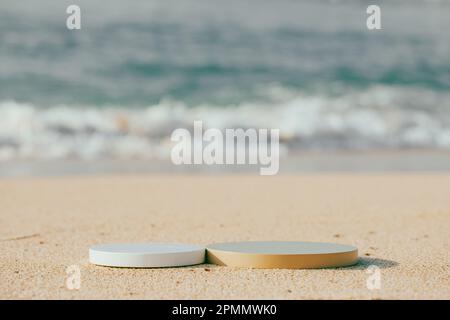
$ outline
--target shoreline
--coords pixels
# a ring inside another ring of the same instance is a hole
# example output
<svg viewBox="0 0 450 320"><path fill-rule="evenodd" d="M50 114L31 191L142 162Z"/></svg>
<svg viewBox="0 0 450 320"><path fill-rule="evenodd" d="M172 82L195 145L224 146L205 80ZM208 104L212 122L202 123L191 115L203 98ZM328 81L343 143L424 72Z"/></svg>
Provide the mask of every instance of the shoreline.
<svg viewBox="0 0 450 320"><path fill-rule="evenodd" d="M311 173L330 173L337 172L352 173L413 172L450 172L450 151L444 150L409 150L405 151L377 151L355 152L297 152L280 157L280 175ZM139 159L104 159L92 160L68 159L66 160L14 160L0 162L0 179L6 177L49 176L98 175L133 174L212 174L216 175L239 174L259 175L260 165L228 165L224 166L214 165L173 165L170 160L152 159L147 160Z"/></svg>

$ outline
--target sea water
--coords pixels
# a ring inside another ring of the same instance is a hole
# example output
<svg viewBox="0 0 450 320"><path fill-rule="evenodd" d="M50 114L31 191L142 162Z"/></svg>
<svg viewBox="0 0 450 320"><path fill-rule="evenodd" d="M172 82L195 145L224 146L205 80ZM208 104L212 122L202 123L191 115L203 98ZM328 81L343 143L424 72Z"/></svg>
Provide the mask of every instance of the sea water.
<svg viewBox="0 0 450 320"><path fill-rule="evenodd" d="M81 9L82 30L68 30L65 23L69 1L23 1L3 0L0 4L0 160L25 159L168 158L170 154L170 135L176 128L191 128L194 120L201 120L208 127L220 129L231 128L280 129L280 143L290 152L306 150L359 150L421 148L450 149L450 1L380 1L382 30L367 30L367 1L292 1L288 0L218 1L205 0L163 1L76 1Z"/></svg>

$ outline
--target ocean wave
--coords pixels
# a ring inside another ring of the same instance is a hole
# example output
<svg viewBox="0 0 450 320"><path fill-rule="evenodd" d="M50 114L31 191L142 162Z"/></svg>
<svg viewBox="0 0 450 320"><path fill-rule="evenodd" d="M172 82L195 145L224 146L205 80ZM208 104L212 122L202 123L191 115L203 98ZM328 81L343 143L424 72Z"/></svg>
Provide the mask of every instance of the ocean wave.
<svg viewBox="0 0 450 320"><path fill-rule="evenodd" d="M202 120L205 128L279 128L282 146L288 151L305 150L359 150L405 148L431 148L450 149L450 94L422 89L377 86L361 91L352 91L336 96L311 95L275 86L265 89L272 98L270 102L245 102L234 105L198 105L190 107L179 101L167 99L145 108L128 108L124 106L99 107L95 106L65 106L41 107L13 101L0 102L0 160L23 159L58 159L73 158L90 159L107 158L144 159L169 157L171 145L170 134L177 128L192 129L194 120Z"/></svg>
<svg viewBox="0 0 450 320"><path fill-rule="evenodd" d="M78 4L89 16L82 15L83 26L81 30L73 31L64 28L66 4L62 2L57 5L51 0L40 0L40 5L31 11L24 1L2 0L0 6L0 101L24 101L37 105L81 104L87 106L118 105L143 107L160 102L161 97L169 96L193 108L203 102L215 106L238 104L265 98L257 88L273 83L305 92L324 94L338 87L351 87L360 91L376 85L414 87L446 92L450 90L450 44L447 31L450 18L450 1L415 1L406 11L401 1L383 1L383 30L370 32L365 25L367 1L320 1L264 0L238 1L184 0L182 6L177 1L137 0L131 5L118 0L110 1L107 7L100 0L80 0Z"/></svg>

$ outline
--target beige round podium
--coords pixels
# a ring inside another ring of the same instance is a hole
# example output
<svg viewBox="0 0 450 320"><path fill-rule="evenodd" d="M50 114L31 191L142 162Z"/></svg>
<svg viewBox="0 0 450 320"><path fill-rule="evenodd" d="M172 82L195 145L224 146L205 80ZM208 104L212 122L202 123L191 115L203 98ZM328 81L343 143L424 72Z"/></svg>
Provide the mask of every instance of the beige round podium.
<svg viewBox="0 0 450 320"><path fill-rule="evenodd" d="M206 257L208 263L227 266L253 268L286 269L306 269L319 268L342 267L356 264L358 260L358 252L357 248L353 246L331 243L309 242L265 242L253 241L251 242L242 242L222 243L212 244L207 246Z"/></svg>

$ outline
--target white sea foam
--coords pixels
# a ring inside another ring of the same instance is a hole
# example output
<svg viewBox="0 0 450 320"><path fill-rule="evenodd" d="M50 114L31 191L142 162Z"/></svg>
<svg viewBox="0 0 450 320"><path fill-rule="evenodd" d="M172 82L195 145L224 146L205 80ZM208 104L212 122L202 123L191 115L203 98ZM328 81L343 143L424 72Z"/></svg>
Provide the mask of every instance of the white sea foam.
<svg viewBox="0 0 450 320"><path fill-rule="evenodd" d="M163 100L158 104L143 108L80 106L57 106L44 108L12 101L0 102L0 159L52 159L75 158L87 159L110 158L169 158L171 143L169 137L173 130L181 127L191 129L194 120L202 120L205 126L222 129L229 128L279 128L281 142L285 150L312 149L316 150L331 149L358 149L419 147L434 148L450 148L450 98L448 94L431 91L381 87L375 87L361 92L351 92L338 96L317 96L278 90L270 103L245 102L238 105L213 106L204 104L189 108L180 101Z"/></svg>

